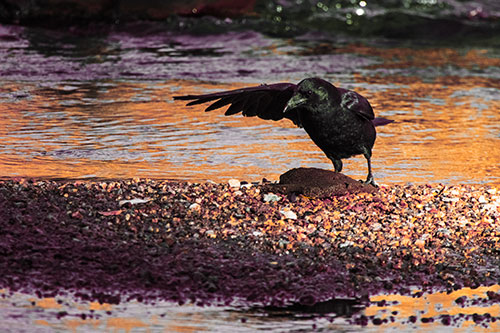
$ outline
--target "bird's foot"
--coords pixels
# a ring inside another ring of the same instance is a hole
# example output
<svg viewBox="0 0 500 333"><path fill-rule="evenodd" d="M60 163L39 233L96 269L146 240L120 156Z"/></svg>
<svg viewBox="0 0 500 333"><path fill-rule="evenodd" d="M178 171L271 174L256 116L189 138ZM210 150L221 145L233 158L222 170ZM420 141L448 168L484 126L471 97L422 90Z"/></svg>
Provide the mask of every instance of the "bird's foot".
<svg viewBox="0 0 500 333"><path fill-rule="evenodd" d="M369 175L365 181L360 181L364 184L367 185L371 185L378 188L379 186L375 181L372 175Z"/></svg>
<svg viewBox="0 0 500 333"><path fill-rule="evenodd" d="M366 185L371 185L377 188L379 187L378 183L376 183L373 179L370 181L363 181L362 183Z"/></svg>

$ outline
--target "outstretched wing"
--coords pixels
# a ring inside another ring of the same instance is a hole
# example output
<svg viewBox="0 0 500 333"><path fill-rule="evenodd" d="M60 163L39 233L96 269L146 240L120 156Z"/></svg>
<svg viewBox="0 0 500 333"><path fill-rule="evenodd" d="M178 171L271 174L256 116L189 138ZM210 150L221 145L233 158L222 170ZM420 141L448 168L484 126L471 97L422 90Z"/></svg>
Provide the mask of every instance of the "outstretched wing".
<svg viewBox="0 0 500 333"><path fill-rule="evenodd" d="M264 85L214 93L201 95L173 96L177 100L192 100L187 105L195 105L215 101L204 110L211 111L225 106L230 105L225 114L226 116L236 114L240 112L245 116L251 117L256 116L268 120L279 120L284 118L288 118L298 125L299 120L296 113L284 113L284 109L298 86L291 83L276 83L278 84Z"/></svg>
<svg viewBox="0 0 500 333"><path fill-rule="evenodd" d="M353 91L341 88L337 88L341 96L341 106L359 115L368 120L372 120L375 118L373 110L367 99L357 93Z"/></svg>

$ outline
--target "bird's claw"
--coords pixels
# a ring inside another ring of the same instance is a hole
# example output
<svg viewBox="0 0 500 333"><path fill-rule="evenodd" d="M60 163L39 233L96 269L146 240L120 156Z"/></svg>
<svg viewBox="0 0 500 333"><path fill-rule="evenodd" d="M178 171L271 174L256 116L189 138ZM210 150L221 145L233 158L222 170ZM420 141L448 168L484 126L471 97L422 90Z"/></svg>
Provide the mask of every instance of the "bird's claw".
<svg viewBox="0 0 500 333"><path fill-rule="evenodd" d="M375 182L375 181L373 177L374 176L369 176L365 181L361 181L361 180L359 181L365 185L371 185L377 188L380 186Z"/></svg>

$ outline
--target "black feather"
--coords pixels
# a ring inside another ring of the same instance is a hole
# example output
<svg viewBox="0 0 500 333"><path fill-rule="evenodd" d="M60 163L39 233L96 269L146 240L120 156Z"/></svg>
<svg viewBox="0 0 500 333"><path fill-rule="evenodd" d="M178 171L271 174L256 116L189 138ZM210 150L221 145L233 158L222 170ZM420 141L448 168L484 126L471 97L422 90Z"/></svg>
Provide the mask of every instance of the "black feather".
<svg viewBox="0 0 500 333"><path fill-rule="evenodd" d="M231 103L232 103L233 99L232 95L227 97L221 98L221 99L215 102L205 109L206 112L221 108L222 107Z"/></svg>
<svg viewBox="0 0 500 333"><path fill-rule="evenodd" d="M241 111L244 104L244 100L240 100L232 103L230 107L226 110L225 115L227 116L239 113Z"/></svg>

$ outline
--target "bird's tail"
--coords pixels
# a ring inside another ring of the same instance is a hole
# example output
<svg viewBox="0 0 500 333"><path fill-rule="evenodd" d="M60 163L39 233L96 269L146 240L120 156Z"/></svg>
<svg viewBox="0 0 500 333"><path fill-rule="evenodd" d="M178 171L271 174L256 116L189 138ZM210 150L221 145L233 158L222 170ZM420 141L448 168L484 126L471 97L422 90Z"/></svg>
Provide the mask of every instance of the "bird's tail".
<svg viewBox="0 0 500 333"><path fill-rule="evenodd" d="M388 124L394 122L394 120L386 119L387 118L383 118L379 117L381 118L374 118L372 121L373 125L376 126L383 126Z"/></svg>

